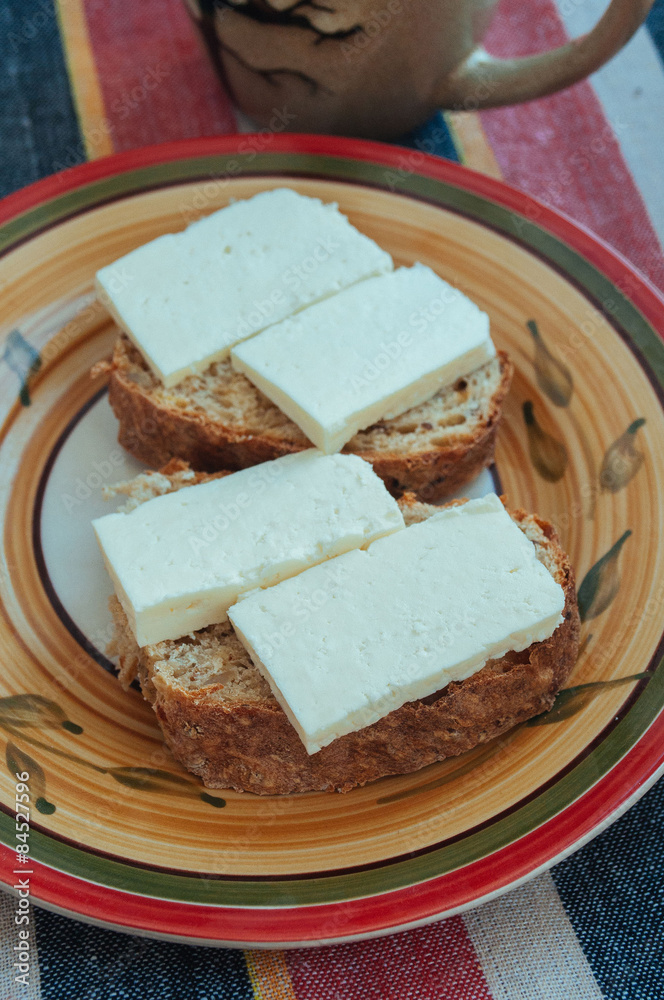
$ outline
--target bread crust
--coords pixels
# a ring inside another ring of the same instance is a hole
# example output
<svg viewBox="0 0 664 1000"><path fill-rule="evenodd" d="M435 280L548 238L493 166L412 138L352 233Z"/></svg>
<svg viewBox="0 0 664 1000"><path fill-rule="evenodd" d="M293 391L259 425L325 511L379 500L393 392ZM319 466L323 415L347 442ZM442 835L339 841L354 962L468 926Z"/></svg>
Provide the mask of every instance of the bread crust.
<svg viewBox="0 0 664 1000"><path fill-rule="evenodd" d="M119 442L135 457L153 468L159 468L173 458L180 458L197 470L209 472L241 469L311 447L301 434L299 440L290 441L269 432L248 433L242 428L210 419L206 414L179 409L160 400L145 386L134 379L125 340L119 337L112 361L107 366L109 377L109 402L119 422ZM504 399L510 389L514 366L505 352L498 352L501 369L500 381L491 398L486 416L471 433L461 434L433 450L429 445L418 451L352 451L369 462L395 497L411 491L422 501L435 502L445 498L468 482L493 461L495 441Z"/></svg>
<svg viewBox="0 0 664 1000"><path fill-rule="evenodd" d="M173 756L211 788L231 788L266 795L335 790L342 792L384 776L408 773L450 756L456 756L496 737L550 707L577 660L580 628L573 570L551 524L519 509L511 516L533 540L540 556L565 592L564 621L547 640L531 645L527 650L490 661L479 671L423 700L407 703L375 724L341 737L311 757L276 700L225 703L213 688L190 690L160 683L155 671L155 658L148 647L120 659L126 680L137 670L144 695L152 705Z"/></svg>

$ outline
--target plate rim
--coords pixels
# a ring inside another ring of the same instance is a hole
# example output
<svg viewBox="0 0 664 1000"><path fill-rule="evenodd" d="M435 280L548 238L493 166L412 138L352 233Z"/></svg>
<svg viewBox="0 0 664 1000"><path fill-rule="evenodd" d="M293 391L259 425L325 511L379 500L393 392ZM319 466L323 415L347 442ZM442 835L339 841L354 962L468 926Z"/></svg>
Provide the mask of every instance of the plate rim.
<svg viewBox="0 0 664 1000"><path fill-rule="evenodd" d="M371 163L392 168L403 173L403 160L410 148L369 140L302 133L271 134L268 146L257 154L250 148L244 151L238 149L240 143L250 144L252 139L265 144L265 133L230 133L225 135L184 139L149 145L88 161L47 176L0 199L0 233L12 223L66 194L118 175L153 166L219 155L309 154L315 157L325 156ZM468 166L415 150L418 165L405 171L411 175L422 175L474 193L525 216L526 221L557 236L612 280L629 273L638 281L628 297L650 319L656 319L658 309L664 308L664 294L633 264L620 252L582 223L502 180L486 175ZM13 240L5 246L0 240L0 257L23 241ZM565 235L576 238L567 242Z"/></svg>
<svg viewBox="0 0 664 1000"><path fill-rule="evenodd" d="M607 827L656 781L664 766L664 753L648 753L664 743L664 711L611 770L566 809L492 855L457 870L405 887L340 903L322 903L286 908L225 906L158 899L107 887L33 861L35 872L44 879L43 904L53 906L70 892L66 913L131 932L160 935L177 940L233 946L288 947L322 943L315 930L316 917L329 916L335 907L342 907L346 921L353 908L354 931L328 940L342 942L393 932L452 915L506 891L560 861ZM630 277L629 293L623 295L662 337L663 295L625 258L582 225L515 188L463 166L417 152L417 164L408 174L441 181L506 208L565 244L616 285ZM241 153L238 147L250 137L237 134L178 141L132 150L80 165L41 180L0 201L0 232L10 230L10 240L0 248L0 256L38 234L42 227L29 228L30 216L49 215L48 207L67 194L126 173L139 172L142 168ZM336 157L401 170L408 149L362 140L295 134L272 135L266 153ZM562 850L547 854L545 861L506 883L498 877L491 888L484 877L485 891L477 895L479 866L492 865L506 852L523 851L537 834L548 833L560 822L577 831L562 838ZM468 899L451 907L436 899L437 890L446 888L464 872ZM205 916L206 937L182 934L182 925L176 926L178 915L190 919L193 906ZM277 914L282 929L286 912L296 915L287 923L292 933L298 928L309 933L281 939L263 918L269 913ZM102 917L90 896L96 889L98 897L110 893L112 924ZM607 782L614 784L618 770L623 775L622 792L608 796L603 791ZM238 932L242 919L251 936L219 937L219 932L232 926ZM159 914L146 921L136 900L149 903ZM23 235L11 240L11 222L29 229ZM0 844L0 857L11 868L12 850ZM598 805L580 825L581 812L597 799ZM421 915L404 923L403 917L406 911ZM468 889L469 868L477 881ZM260 922L246 920L248 912L260 917ZM514 240L522 245L526 242L515 233Z"/></svg>

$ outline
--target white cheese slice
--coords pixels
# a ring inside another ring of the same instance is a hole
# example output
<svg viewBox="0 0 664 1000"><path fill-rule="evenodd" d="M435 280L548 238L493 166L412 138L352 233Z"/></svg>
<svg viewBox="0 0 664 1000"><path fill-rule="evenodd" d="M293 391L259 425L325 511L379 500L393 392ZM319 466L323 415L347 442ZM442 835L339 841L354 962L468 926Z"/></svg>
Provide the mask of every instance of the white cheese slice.
<svg viewBox="0 0 664 1000"><path fill-rule="evenodd" d="M164 235L138 248L96 273L99 297L166 387L226 356L231 346L260 330L360 280L393 269L390 256L352 226L334 205L300 195L289 189L276 189L236 202L194 223L181 233Z"/></svg>
<svg viewBox="0 0 664 1000"><path fill-rule="evenodd" d="M534 546L511 519L495 495L441 511L425 521L374 542L364 551L352 551L265 591L249 595L227 613L254 663L263 673L310 755L342 735L366 727L409 701L423 698L479 670L487 660L548 638L562 620L565 593L537 558Z"/></svg>
<svg viewBox="0 0 664 1000"><path fill-rule="evenodd" d="M92 522L108 570L139 646L180 637L212 623L225 621L227 609L248 589L270 586L313 565L403 527L404 522L398 506L369 464L356 456L326 456L312 449L149 500L128 513L112 513Z"/></svg>
<svg viewBox="0 0 664 1000"><path fill-rule="evenodd" d="M488 316L461 292L448 284L427 267L420 264L369 279L330 298L236 346L231 353L232 363L301 428L308 438L326 453L338 451L356 432L380 420L401 414L491 359L496 353L490 337Z"/></svg>

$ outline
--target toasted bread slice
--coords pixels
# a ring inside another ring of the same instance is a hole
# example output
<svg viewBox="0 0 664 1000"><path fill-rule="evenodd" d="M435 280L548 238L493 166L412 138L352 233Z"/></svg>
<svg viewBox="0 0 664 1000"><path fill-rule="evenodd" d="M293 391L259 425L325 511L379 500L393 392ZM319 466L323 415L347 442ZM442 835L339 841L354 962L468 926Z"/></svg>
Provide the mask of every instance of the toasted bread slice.
<svg viewBox="0 0 664 1000"><path fill-rule="evenodd" d="M167 743L177 760L211 787L270 794L330 790L346 791L380 777L411 772L449 756L457 755L502 734L519 723L549 709L579 654L579 617L572 569L551 525L534 515L514 510L512 517L536 547L538 557L565 590L564 621L549 639L487 663L480 671L422 700L408 703L371 726L342 737L311 757L227 620L179 639L138 648L118 600L111 600L116 635L109 651L118 655L121 681L126 687L138 676L144 695L153 707ZM120 487L134 506L150 497L207 478L191 472L183 463L173 462L160 473L147 473ZM439 509L419 502L410 494L399 501L407 524L423 520Z"/></svg>
<svg viewBox="0 0 664 1000"><path fill-rule="evenodd" d="M200 471L236 470L311 447L304 433L240 373L233 371L229 359L212 365L204 373L187 378L169 390L162 385L125 335L117 339L112 361L101 365L109 371L109 395L111 406L120 423L119 441L132 455L157 469L176 456ZM344 450L367 459L395 497L410 491L423 501L434 502L450 495L492 462L502 404L511 384L513 366L505 353L500 351L496 358L426 402L393 419L380 422L354 436Z"/></svg>

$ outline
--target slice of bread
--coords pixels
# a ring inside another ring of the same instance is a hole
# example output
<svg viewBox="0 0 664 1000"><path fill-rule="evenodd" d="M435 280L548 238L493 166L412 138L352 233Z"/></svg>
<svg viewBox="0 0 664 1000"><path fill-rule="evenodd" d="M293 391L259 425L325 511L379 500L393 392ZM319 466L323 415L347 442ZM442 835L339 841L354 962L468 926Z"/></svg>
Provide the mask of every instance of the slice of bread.
<svg viewBox="0 0 664 1000"><path fill-rule="evenodd" d="M121 681L126 687L138 676L144 695L153 707L167 743L177 760L211 787L270 794L330 790L345 791L380 777L411 772L449 756L457 755L502 734L514 726L549 709L577 659L580 627L572 568L549 523L519 510L511 515L535 546L538 557L565 591L564 621L548 640L490 662L466 680L453 683L421 701L408 703L373 725L340 738L310 757L265 680L251 661L228 621L175 640L138 648L118 600L111 600L116 636L108 651L118 656ZM172 462L160 473L147 473L118 489L130 497L129 506L209 477L192 473L183 463ZM406 495L400 502L407 525L424 519L438 509Z"/></svg>
<svg viewBox="0 0 664 1000"><path fill-rule="evenodd" d="M229 359L215 364L200 375L190 376L169 390L162 385L124 334L117 339L112 361L96 366L96 371L108 370L110 403L120 423L119 441L132 455L157 469L176 456L200 471L236 470L312 446L301 430L240 373L233 371ZM505 353L500 351L496 358L426 402L393 419L380 422L354 436L344 450L367 459L395 497L410 491L423 501L434 502L450 495L492 462L502 404L511 384L513 366Z"/></svg>

